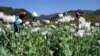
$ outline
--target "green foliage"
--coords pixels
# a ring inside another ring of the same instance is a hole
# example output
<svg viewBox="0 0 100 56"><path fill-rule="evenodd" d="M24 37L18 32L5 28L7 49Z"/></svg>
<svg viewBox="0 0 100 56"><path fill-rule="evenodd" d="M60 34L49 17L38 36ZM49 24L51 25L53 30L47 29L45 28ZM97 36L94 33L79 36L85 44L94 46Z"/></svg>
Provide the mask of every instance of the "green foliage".
<svg viewBox="0 0 100 56"><path fill-rule="evenodd" d="M0 56L93 56L91 55L96 56L100 56L99 51L100 53L100 44L99 46L97 41L100 40L100 32L93 33L91 36L87 36L82 38L79 38L75 37L72 33L67 30L66 31L63 24L58 26L56 27L58 28L51 28L50 32L53 34L48 34L45 36L41 35L41 32L43 31L36 32L32 32L29 30L22 30L18 33L14 33L9 30L5 30L5 32L0 32ZM47 28L43 27L42 26L43 30L47 30L45 29Z"/></svg>

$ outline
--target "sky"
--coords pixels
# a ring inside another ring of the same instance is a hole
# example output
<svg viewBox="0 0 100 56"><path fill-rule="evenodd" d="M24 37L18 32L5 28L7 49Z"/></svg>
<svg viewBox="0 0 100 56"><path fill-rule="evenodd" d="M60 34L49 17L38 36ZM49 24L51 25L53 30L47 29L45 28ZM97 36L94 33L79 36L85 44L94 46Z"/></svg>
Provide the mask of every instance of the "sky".
<svg viewBox="0 0 100 56"><path fill-rule="evenodd" d="M74 10L80 9L85 10L95 10L100 9L100 0L0 0L0 6L5 6L15 8L23 8L27 10L32 13L33 11L34 13L34 11L38 13L38 15L45 14L60 13L65 11Z"/></svg>

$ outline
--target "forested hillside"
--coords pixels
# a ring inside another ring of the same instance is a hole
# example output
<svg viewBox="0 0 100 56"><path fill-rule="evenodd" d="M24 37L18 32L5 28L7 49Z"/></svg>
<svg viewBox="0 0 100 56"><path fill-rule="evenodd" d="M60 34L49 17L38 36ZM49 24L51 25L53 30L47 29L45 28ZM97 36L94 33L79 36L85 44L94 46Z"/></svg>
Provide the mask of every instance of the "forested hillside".
<svg viewBox="0 0 100 56"><path fill-rule="evenodd" d="M58 14L60 13L56 13L48 15L41 15L38 17L34 17L36 18L32 17L32 16L31 12L28 11L22 8L18 8L6 7L0 6L0 12L3 12L8 15L17 15L22 11L26 11L28 16L24 19L30 21L31 21L35 19L48 19L53 20L58 19ZM100 22L100 9L94 11L90 10L72 10L64 12L61 12L65 15L68 14L74 16L75 16L74 13L75 15L75 11L79 11L83 12L83 16L87 19L86 20L93 22L92 23L96 22Z"/></svg>

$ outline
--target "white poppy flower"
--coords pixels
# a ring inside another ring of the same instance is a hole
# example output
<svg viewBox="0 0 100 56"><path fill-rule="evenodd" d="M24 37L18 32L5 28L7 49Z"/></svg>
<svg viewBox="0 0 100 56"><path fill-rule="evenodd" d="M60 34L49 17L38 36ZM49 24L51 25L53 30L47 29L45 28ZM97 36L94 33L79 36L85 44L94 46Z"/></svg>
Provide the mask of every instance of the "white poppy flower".
<svg viewBox="0 0 100 56"><path fill-rule="evenodd" d="M2 12L0 12L0 19L4 17L6 15Z"/></svg>
<svg viewBox="0 0 100 56"><path fill-rule="evenodd" d="M100 40L98 40L98 44L100 45Z"/></svg>
<svg viewBox="0 0 100 56"><path fill-rule="evenodd" d="M72 26L76 26L76 24L69 24Z"/></svg>
<svg viewBox="0 0 100 56"><path fill-rule="evenodd" d="M70 20L70 16L66 16L62 18L65 19L66 22L70 22L71 18Z"/></svg>
<svg viewBox="0 0 100 56"><path fill-rule="evenodd" d="M78 27L80 29L82 29L82 24L79 24Z"/></svg>
<svg viewBox="0 0 100 56"><path fill-rule="evenodd" d="M16 31L15 36L20 37L20 36Z"/></svg>
<svg viewBox="0 0 100 56"><path fill-rule="evenodd" d="M46 38L48 37L44 36L45 39L48 39Z"/></svg>
<svg viewBox="0 0 100 56"><path fill-rule="evenodd" d="M49 34L49 31L45 31L41 33L44 37L46 34Z"/></svg>
<svg viewBox="0 0 100 56"><path fill-rule="evenodd" d="M74 27L76 29L77 28L76 24L70 24L70 26Z"/></svg>
<svg viewBox="0 0 100 56"><path fill-rule="evenodd" d="M62 17L63 17L63 14L60 14L57 16Z"/></svg>
<svg viewBox="0 0 100 56"><path fill-rule="evenodd" d="M37 17L38 16L36 12L33 12L32 15L33 17Z"/></svg>
<svg viewBox="0 0 100 56"><path fill-rule="evenodd" d="M70 26L66 25L65 27L67 30L70 29Z"/></svg>
<svg viewBox="0 0 100 56"><path fill-rule="evenodd" d="M47 31L43 32L40 34L45 35L49 32Z"/></svg>
<svg viewBox="0 0 100 56"><path fill-rule="evenodd" d="M1 17L4 22L9 22L10 23L15 22L15 15L6 15L2 12L0 12L0 19Z"/></svg>
<svg viewBox="0 0 100 56"><path fill-rule="evenodd" d="M80 22L78 28L81 29L83 28L84 29L87 31L90 31L91 27L90 28L91 22L82 22L81 24Z"/></svg>
<svg viewBox="0 0 100 56"><path fill-rule="evenodd" d="M40 30L40 28L38 27L34 28L30 31L32 32L36 32Z"/></svg>
<svg viewBox="0 0 100 56"><path fill-rule="evenodd" d="M3 17L3 21L6 22L10 23L15 22L15 15L11 16L12 15L7 15Z"/></svg>
<svg viewBox="0 0 100 56"><path fill-rule="evenodd" d="M55 21L56 24L58 24L58 21Z"/></svg>
<svg viewBox="0 0 100 56"><path fill-rule="evenodd" d="M69 31L73 33L76 31L74 28L70 28Z"/></svg>
<svg viewBox="0 0 100 56"><path fill-rule="evenodd" d="M93 26L91 26L91 29L94 30L96 28Z"/></svg>
<svg viewBox="0 0 100 56"><path fill-rule="evenodd" d="M26 20L25 25L29 25L29 23L31 22L27 21Z"/></svg>
<svg viewBox="0 0 100 56"><path fill-rule="evenodd" d="M51 28L47 28L48 31L51 31Z"/></svg>
<svg viewBox="0 0 100 56"><path fill-rule="evenodd" d="M33 26L40 26L41 25L40 20L35 21L37 22L32 22Z"/></svg>
<svg viewBox="0 0 100 56"><path fill-rule="evenodd" d="M43 20L43 23L44 21L47 25L48 24L50 23L50 20Z"/></svg>
<svg viewBox="0 0 100 56"><path fill-rule="evenodd" d="M25 27L26 25L24 22L23 26Z"/></svg>
<svg viewBox="0 0 100 56"><path fill-rule="evenodd" d="M40 20L37 20L37 22L35 22L39 25L41 25Z"/></svg>
<svg viewBox="0 0 100 56"><path fill-rule="evenodd" d="M2 28L0 28L0 33L2 30Z"/></svg>
<svg viewBox="0 0 100 56"><path fill-rule="evenodd" d="M34 26L38 26L38 23L36 22L32 22L33 27Z"/></svg>
<svg viewBox="0 0 100 56"><path fill-rule="evenodd" d="M99 23L95 23L95 26L100 26L100 24Z"/></svg>
<svg viewBox="0 0 100 56"><path fill-rule="evenodd" d="M6 27L7 29L11 29L11 25L9 24L7 24Z"/></svg>
<svg viewBox="0 0 100 56"><path fill-rule="evenodd" d="M75 33L75 36L79 37L83 37L85 32L84 30L77 30L79 31Z"/></svg>
<svg viewBox="0 0 100 56"><path fill-rule="evenodd" d="M25 26L28 27L29 29L33 27L29 24L30 25Z"/></svg>
<svg viewBox="0 0 100 56"><path fill-rule="evenodd" d="M84 34L86 34L86 35L90 36L92 34L89 32Z"/></svg>
<svg viewBox="0 0 100 56"><path fill-rule="evenodd" d="M54 51L50 50L49 49L50 56L53 56Z"/></svg>
<svg viewBox="0 0 100 56"><path fill-rule="evenodd" d="M75 18L73 17L71 17L72 22Z"/></svg>
<svg viewBox="0 0 100 56"><path fill-rule="evenodd" d="M58 18L58 22L65 22L68 21L66 22L70 21L70 19L66 19L66 16L63 17L59 19Z"/></svg>
<svg viewBox="0 0 100 56"><path fill-rule="evenodd" d="M90 28L91 22L87 22L85 26L86 26L86 30L89 31L91 30L91 26Z"/></svg>
<svg viewBox="0 0 100 56"><path fill-rule="evenodd" d="M53 28L55 28L57 27L53 25L49 25Z"/></svg>
<svg viewBox="0 0 100 56"><path fill-rule="evenodd" d="M30 28L26 27L24 28L27 30Z"/></svg>
<svg viewBox="0 0 100 56"><path fill-rule="evenodd" d="M58 19L58 22L69 22L74 19L74 18L69 15L65 16L61 17L63 18Z"/></svg>

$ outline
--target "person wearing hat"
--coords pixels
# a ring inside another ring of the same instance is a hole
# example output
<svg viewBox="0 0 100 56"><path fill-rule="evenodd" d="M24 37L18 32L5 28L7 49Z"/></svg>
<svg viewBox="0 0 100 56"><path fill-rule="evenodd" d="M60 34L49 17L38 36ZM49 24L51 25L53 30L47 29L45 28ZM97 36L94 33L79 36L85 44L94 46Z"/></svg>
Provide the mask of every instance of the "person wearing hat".
<svg viewBox="0 0 100 56"><path fill-rule="evenodd" d="M16 16L14 24L14 32L18 32L23 26L23 20L26 16L26 12L20 12L19 16Z"/></svg>
<svg viewBox="0 0 100 56"><path fill-rule="evenodd" d="M75 15L77 19L77 29L76 30L82 29L82 24L83 26L86 22L85 18L82 16L82 12L77 11L76 10Z"/></svg>

